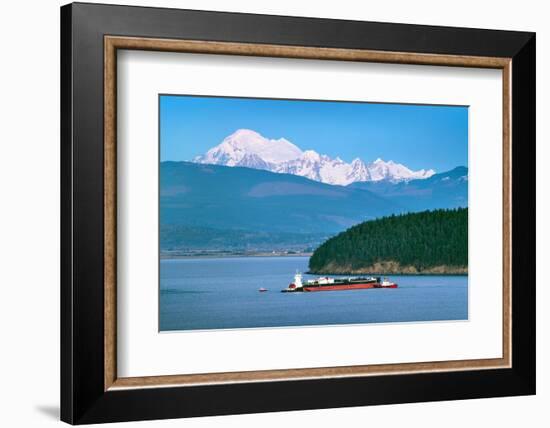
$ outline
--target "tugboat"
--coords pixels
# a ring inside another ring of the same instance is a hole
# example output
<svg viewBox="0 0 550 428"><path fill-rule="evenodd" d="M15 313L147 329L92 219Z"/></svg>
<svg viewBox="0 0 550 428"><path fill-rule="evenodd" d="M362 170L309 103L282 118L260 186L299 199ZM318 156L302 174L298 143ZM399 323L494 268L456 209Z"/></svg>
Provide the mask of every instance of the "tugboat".
<svg viewBox="0 0 550 428"><path fill-rule="evenodd" d="M349 290L365 289L386 288L396 288L399 286L395 283L390 281L386 278L382 279L381 277L353 277L341 278L321 277L303 282L301 273L297 272L294 277L294 281L286 288L280 291L285 292L307 292L326 291Z"/></svg>

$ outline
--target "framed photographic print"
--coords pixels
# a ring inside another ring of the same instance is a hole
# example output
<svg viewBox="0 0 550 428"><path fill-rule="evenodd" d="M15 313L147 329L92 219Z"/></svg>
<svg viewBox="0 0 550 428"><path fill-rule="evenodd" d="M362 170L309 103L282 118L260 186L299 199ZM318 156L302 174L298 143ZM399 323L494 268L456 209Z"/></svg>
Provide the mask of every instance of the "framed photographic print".
<svg viewBox="0 0 550 428"><path fill-rule="evenodd" d="M62 241L61 346L62 420L74 424L535 394L535 35L531 33L75 3L61 8Z"/></svg>

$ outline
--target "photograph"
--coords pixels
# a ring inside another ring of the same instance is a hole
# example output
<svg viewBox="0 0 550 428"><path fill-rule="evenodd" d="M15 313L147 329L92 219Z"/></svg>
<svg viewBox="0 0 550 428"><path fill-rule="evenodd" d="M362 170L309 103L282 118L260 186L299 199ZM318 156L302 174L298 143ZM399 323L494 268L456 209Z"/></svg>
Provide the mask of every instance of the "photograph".
<svg viewBox="0 0 550 428"><path fill-rule="evenodd" d="M297 327L381 323L426 322L468 320L468 106L388 103L361 101L256 98L178 94L159 94L159 331Z"/></svg>

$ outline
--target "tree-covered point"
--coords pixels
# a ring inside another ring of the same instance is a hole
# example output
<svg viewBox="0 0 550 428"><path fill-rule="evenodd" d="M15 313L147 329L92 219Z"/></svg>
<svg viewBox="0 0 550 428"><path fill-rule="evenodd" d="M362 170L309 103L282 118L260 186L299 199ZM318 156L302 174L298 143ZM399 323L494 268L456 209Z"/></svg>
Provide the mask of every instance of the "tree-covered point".
<svg viewBox="0 0 550 428"><path fill-rule="evenodd" d="M466 273L468 262L468 208L428 211L385 217L356 225L323 243L313 254L309 262L309 268L312 273L367 273Z"/></svg>

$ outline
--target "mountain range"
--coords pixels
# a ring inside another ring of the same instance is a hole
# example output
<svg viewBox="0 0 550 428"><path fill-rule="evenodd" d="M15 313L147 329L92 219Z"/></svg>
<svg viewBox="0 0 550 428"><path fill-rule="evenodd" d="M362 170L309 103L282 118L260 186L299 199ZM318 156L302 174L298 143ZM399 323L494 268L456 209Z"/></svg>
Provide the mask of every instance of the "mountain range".
<svg viewBox="0 0 550 428"><path fill-rule="evenodd" d="M381 181L395 183L428 178L435 174L433 169L413 171L404 165L391 161L387 162L379 158L372 162L366 163L358 157L348 164L338 157L334 158L309 150L302 151L299 147L284 138L276 139L269 139L252 130L246 129L240 129L227 137L218 145L210 149L204 154L193 159L195 163L218 165L233 167L245 167L279 173L296 175L327 184L344 186L357 182L377 182Z"/></svg>
<svg viewBox="0 0 550 428"><path fill-rule="evenodd" d="M418 211L430 209L468 207L468 168L460 166L446 172L435 174L426 179L405 181L394 183L385 181L369 182L358 182L352 183L349 187L366 190L392 201L400 206L406 207L410 211Z"/></svg>
<svg viewBox="0 0 550 428"><path fill-rule="evenodd" d="M160 217L161 225L182 225L220 229L264 231L283 233L336 233L361 221L403 211L404 208L367 190L341 186L334 186L290 174L282 174L250 168L167 161L160 164Z"/></svg>
<svg viewBox="0 0 550 428"><path fill-rule="evenodd" d="M414 171L401 164L380 159L367 163L358 158L349 163L311 150L303 150L286 139L268 139L253 130L241 129L226 137L222 142L191 162L166 161L160 163L160 215L161 251L178 254L201 251L311 251L328 238L359 223L384 216L440 208L468 207L468 169L462 166L439 174L431 169Z"/></svg>
<svg viewBox="0 0 550 428"><path fill-rule="evenodd" d="M467 207L468 191L467 168L461 167L423 179L394 182L386 180L353 183L347 186L331 185L292 174L276 173L264 170L238 166L230 167L220 165L167 161L160 164L160 201L161 251L178 252L201 250L246 250L257 251L288 250L303 251L309 248L315 248L327 238L363 221L389 215L436 208Z"/></svg>

